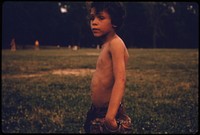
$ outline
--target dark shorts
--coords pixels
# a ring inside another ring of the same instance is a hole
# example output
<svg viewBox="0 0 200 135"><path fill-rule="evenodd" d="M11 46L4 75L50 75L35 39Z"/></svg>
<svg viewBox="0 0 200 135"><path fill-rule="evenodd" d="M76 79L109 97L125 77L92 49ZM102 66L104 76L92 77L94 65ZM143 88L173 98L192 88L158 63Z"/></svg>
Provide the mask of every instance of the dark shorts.
<svg viewBox="0 0 200 135"><path fill-rule="evenodd" d="M107 112L108 107L101 108L97 108L93 105L91 105L90 109L87 113L86 122L85 120L84 128L86 133L131 133L132 129L132 127L131 120L129 116L125 114L125 110L124 109L123 104L120 104L120 106L117 113L116 118L116 120L118 124L118 129L116 131L112 131L105 127L104 123L101 121L105 116Z"/></svg>

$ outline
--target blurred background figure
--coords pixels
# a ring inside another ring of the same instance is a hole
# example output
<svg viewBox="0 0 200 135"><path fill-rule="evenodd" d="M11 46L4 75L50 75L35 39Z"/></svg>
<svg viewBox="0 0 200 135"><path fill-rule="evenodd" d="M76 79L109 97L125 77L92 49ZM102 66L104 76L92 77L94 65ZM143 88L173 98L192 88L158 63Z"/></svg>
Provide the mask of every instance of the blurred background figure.
<svg viewBox="0 0 200 135"><path fill-rule="evenodd" d="M35 42L35 50L39 50L39 41L37 39Z"/></svg>
<svg viewBox="0 0 200 135"><path fill-rule="evenodd" d="M11 41L10 46L11 44L11 51L16 51L16 46L15 39L14 37Z"/></svg>

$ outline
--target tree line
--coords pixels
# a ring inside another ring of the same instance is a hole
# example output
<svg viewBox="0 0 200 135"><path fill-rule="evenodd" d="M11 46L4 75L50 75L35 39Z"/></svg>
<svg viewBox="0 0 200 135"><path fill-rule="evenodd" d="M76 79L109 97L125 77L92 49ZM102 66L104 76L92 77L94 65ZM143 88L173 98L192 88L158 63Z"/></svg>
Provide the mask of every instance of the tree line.
<svg viewBox="0 0 200 135"><path fill-rule="evenodd" d="M77 45L81 47L94 47L98 44L96 40L92 35L89 24L88 13L88 2L57 2L6 2L3 4L2 29L2 47L4 48L8 47L11 39L15 38L17 43L22 45L34 43L38 39L42 45L59 45L63 46L72 45ZM126 9L126 18L123 27L118 33L124 40L127 46L127 47L142 48L198 48L199 40L199 22L198 18L199 14L198 3L194 2L123 2Z"/></svg>

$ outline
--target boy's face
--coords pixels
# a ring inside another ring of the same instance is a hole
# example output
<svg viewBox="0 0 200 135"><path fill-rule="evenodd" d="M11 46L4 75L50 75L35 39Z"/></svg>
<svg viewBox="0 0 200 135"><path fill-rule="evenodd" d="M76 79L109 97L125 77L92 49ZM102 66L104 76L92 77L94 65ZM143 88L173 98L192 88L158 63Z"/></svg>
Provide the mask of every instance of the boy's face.
<svg viewBox="0 0 200 135"><path fill-rule="evenodd" d="M100 37L105 35L112 31L114 31L113 24L112 26L110 15L104 10L98 13L96 13L95 8L92 8L90 14L90 23L91 29L93 33L94 36L96 37Z"/></svg>

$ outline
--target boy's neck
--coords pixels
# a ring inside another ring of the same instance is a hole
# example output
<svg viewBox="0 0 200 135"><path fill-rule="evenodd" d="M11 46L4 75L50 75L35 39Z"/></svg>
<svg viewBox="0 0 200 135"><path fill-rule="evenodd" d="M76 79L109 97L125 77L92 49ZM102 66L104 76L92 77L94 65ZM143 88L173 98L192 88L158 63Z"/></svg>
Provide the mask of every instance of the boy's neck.
<svg viewBox="0 0 200 135"><path fill-rule="evenodd" d="M117 34L114 32L110 33L108 33L108 34L103 36L102 38L101 36L101 43L103 44L112 40Z"/></svg>

